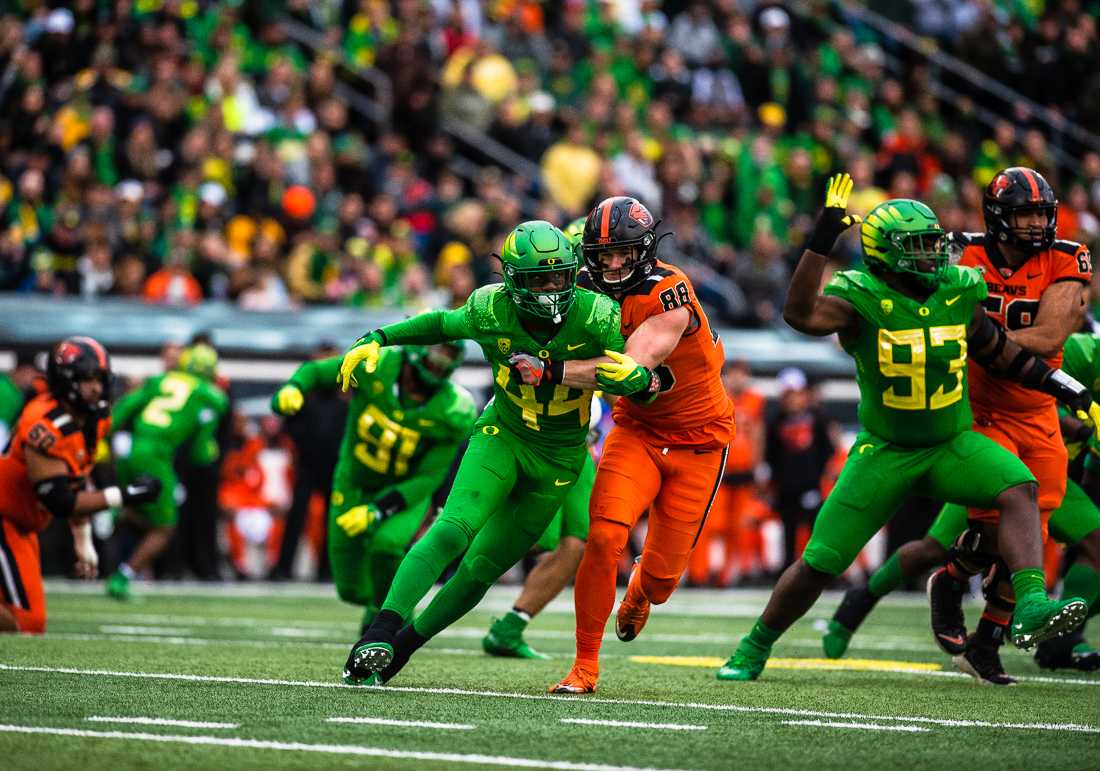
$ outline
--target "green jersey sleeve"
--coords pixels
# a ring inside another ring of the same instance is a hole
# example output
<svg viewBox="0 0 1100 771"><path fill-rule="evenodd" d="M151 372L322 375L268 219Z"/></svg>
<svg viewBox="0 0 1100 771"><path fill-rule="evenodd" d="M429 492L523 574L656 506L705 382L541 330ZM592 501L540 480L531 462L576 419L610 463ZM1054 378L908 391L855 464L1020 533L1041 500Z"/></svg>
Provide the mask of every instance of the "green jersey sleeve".
<svg viewBox="0 0 1100 771"><path fill-rule="evenodd" d="M161 376L145 379L142 385L121 397L116 403L112 411L112 432L128 430L134 420L152 398L158 393Z"/></svg>
<svg viewBox="0 0 1100 771"><path fill-rule="evenodd" d="M621 308L618 303L605 295L599 294L595 299L586 325L595 331L605 350L620 352L625 350L625 340L621 331Z"/></svg>
<svg viewBox="0 0 1100 771"><path fill-rule="evenodd" d="M307 393L319 389L335 389L337 385L337 377L343 357L336 356L329 358L305 362L297 369L288 381L289 384L297 386L300 390Z"/></svg>
<svg viewBox="0 0 1100 771"><path fill-rule="evenodd" d="M197 465L207 465L216 461L220 453L217 441L217 433L221 422L228 407L228 398L218 387L203 382L199 387L195 396L197 403L196 429L191 445L190 459Z"/></svg>

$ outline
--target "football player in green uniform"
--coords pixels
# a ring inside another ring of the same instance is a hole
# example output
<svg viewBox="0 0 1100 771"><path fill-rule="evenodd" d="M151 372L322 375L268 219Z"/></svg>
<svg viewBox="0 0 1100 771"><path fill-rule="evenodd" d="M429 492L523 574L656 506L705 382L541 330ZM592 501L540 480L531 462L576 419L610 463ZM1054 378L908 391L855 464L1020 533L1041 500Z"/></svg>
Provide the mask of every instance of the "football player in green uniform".
<svg viewBox="0 0 1100 771"><path fill-rule="evenodd" d="M549 656L534 649L523 639L523 633L530 621L575 577L583 552L588 533L589 517L589 500L595 477L595 463L590 458L577 482L567 495L560 510L536 545L536 549L543 552L535 566L526 577L522 592L510 611L500 618L494 620L482 642L483 650L490 655L531 659L549 659ZM586 217L579 217L572 221L563 231L575 249L582 236ZM591 420L593 427L599 420L599 402L594 398Z"/></svg>
<svg viewBox="0 0 1100 771"><path fill-rule="evenodd" d="M178 520L177 478L173 465L175 455L182 446L189 445L191 462L201 466L215 462L219 455L216 432L228 405L228 398L214 383L218 354L206 344L197 344L182 350L176 370L147 379L142 386L119 399L112 413L112 432L130 431L130 449L115 460L119 484L125 485L145 473L161 480L161 491L157 499L124 512L123 516L145 532L134 552L108 579L106 586L108 595L123 600L129 596L131 579L161 553L168 544Z"/></svg>
<svg viewBox="0 0 1100 771"><path fill-rule="evenodd" d="M464 358L461 344L442 343L430 346L415 345L387 348L381 354L373 372L358 372L330 495L328 534L329 558L338 595L343 601L364 607L362 631L372 622L408 545L428 514L431 496L445 478L458 447L468 437L476 416L475 402L469 392L448 380ZM287 416L298 413L307 394L318 389L335 389L342 356L303 363L271 399L274 412Z"/></svg>
<svg viewBox="0 0 1100 771"><path fill-rule="evenodd" d="M977 270L949 265L943 229L931 210L916 200L890 200L874 208L860 228L867 271L839 271L820 294L819 290L827 256L840 233L860 219L844 211L853 184L846 173L829 179L825 205L791 281L783 317L797 330L819 336L838 333L845 350L856 360L861 428L836 485L819 514L803 556L783 573L761 617L717 675L720 680L755 680L765 667L775 641L814 604L824 587L847 568L870 538L887 522L914 487L938 499L1001 512L998 525L972 524L981 531L980 549L993 550L1008 564L1017 602L1012 625L1012 642L1023 648L1067 632L1082 622L1088 607L1080 597L1058 602L1047 598L1041 567L1042 544L1034 478L1021 461L990 439L973 431L966 376L967 354L990 370L1052 395L1087 418L1100 413L1084 386L1017 347L981 309L987 286Z"/></svg>
<svg viewBox="0 0 1100 771"><path fill-rule="evenodd" d="M619 307L608 298L576 287L578 260L563 231L544 221L528 221L517 226L505 239L501 253L503 283L481 287L457 310L423 314L364 335L345 355L340 374L342 386L375 369L383 346L472 339L480 345L493 371L494 396L478 419L441 516L402 561L378 617L352 649L345 666L345 681L352 683L385 683L395 676L419 647L473 608L492 584L536 543L582 473L589 457L586 441L592 392L562 385L563 362L623 350ZM465 551L457 571L415 619L412 612L446 567Z"/></svg>
<svg viewBox="0 0 1100 771"><path fill-rule="evenodd" d="M1100 511L1093 500L1100 496L1100 451L1091 429L1070 415L1062 415L1063 437L1073 461L1087 445L1082 485L1069 478L1062 505L1052 513L1048 526L1051 537L1069 547L1077 549L1076 559L1065 574L1063 597L1081 597L1089 604L1089 618L1100 611ZM914 577L947 562L951 548L967 529L966 508L950 503L944 506L924 538L904 545L871 576L867 585L847 590L822 639L825 655L837 659L846 653L851 638L882 597L898 588L907 577ZM955 657L959 667L984 683L1010 685L1016 680L1005 673L998 652L1005 628L989 615L983 615L963 654ZM1063 637L1040 643L1034 656L1043 668L1070 668L1086 671L1100 670L1100 652L1084 642L1083 627ZM1072 378L1086 385L1094 395L1100 386L1100 335L1074 334L1066 343L1062 368ZM988 603L999 605L998 597L986 589Z"/></svg>

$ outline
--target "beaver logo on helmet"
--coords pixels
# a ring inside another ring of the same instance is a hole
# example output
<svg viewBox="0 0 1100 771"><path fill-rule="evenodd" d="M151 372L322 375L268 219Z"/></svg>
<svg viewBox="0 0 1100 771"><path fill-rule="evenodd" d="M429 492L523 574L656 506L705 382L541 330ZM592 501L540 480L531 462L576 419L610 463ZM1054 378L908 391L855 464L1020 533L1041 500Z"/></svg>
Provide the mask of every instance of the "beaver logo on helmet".
<svg viewBox="0 0 1100 771"><path fill-rule="evenodd" d="M1012 183L1007 175L1003 174L998 174L993 180L990 185L990 192L993 197L998 199L1010 188Z"/></svg>
<svg viewBox="0 0 1100 771"><path fill-rule="evenodd" d="M48 388L54 396L82 412L88 413L101 412L107 409L110 380L110 364L106 350L98 341L86 336L76 336L65 339L54 346L49 355L46 374ZM94 378L100 379L102 386L101 397L93 402L86 401L81 397L80 382Z"/></svg>
<svg viewBox="0 0 1100 771"><path fill-rule="evenodd" d="M650 212L641 204L635 201L631 206L627 215L642 227L649 228L653 223L653 218Z"/></svg>

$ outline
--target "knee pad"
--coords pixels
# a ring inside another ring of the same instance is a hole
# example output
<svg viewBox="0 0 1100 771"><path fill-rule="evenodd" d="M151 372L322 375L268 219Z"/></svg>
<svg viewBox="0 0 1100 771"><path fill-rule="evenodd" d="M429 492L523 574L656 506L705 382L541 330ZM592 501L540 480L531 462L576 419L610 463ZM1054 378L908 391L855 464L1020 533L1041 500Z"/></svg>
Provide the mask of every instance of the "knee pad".
<svg viewBox="0 0 1100 771"><path fill-rule="evenodd" d="M425 537L418 544L423 543L429 539L434 546L447 555L448 563L468 548L474 534L465 522L458 518L442 517L429 530Z"/></svg>
<svg viewBox="0 0 1100 771"><path fill-rule="evenodd" d="M624 551L629 535L629 528L620 523L609 520L595 520L591 524L587 541L585 545L585 551L596 553L617 560Z"/></svg>
<svg viewBox="0 0 1100 771"><path fill-rule="evenodd" d="M463 560L459 570L467 573L469 577L473 582L489 586L495 583L508 568L508 566L501 567L484 555L478 554Z"/></svg>
<svg viewBox="0 0 1100 771"><path fill-rule="evenodd" d="M849 566L852 560L847 560L836 550L826 545L817 542L811 537L802 556L802 560L811 568L817 572L832 576L840 576Z"/></svg>
<svg viewBox="0 0 1100 771"><path fill-rule="evenodd" d="M658 577L648 572L643 569L640 578L641 588L647 599L653 604L661 604L667 601L678 584L678 578Z"/></svg>
<svg viewBox="0 0 1100 771"><path fill-rule="evenodd" d="M370 598L356 588L342 585L337 580L336 585L338 596L342 601L352 604L361 606L369 604Z"/></svg>

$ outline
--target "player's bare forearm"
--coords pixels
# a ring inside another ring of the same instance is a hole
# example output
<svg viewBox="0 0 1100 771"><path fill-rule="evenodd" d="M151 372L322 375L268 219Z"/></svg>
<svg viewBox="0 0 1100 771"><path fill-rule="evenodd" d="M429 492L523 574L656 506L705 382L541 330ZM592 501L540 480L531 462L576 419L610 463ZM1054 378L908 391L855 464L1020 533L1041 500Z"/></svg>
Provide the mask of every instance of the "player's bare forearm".
<svg viewBox="0 0 1100 771"><path fill-rule="evenodd" d="M1069 336L1080 329L1085 316L1087 287L1076 280L1056 282L1045 289L1041 297L1037 316L1032 325L1007 332L1009 339L1031 352L1044 358L1050 358L1059 354Z"/></svg>
<svg viewBox="0 0 1100 771"><path fill-rule="evenodd" d="M783 311L783 318L793 329L814 336L824 336L840 332L851 332L855 329L858 317L853 306L841 298L819 294L826 261L826 257L808 249L803 252L792 277Z"/></svg>
<svg viewBox="0 0 1100 771"><path fill-rule="evenodd" d="M651 369L663 362L673 351L691 322L692 314L688 308L682 306L646 319L626 341L625 352L639 365ZM607 356L592 359L572 360L563 363L562 383L572 388L591 389L600 388L595 379L597 365L611 361Z"/></svg>
<svg viewBox="0 0 1100 771"><path fill-rule="evenodd" d="M599 387L595 380L596 368L598 364L612 361L607 357L598 357L598 358L578 360L571 360L563 362L563 370L562 383L568 387L587 390L597 390Z"/></svg>

